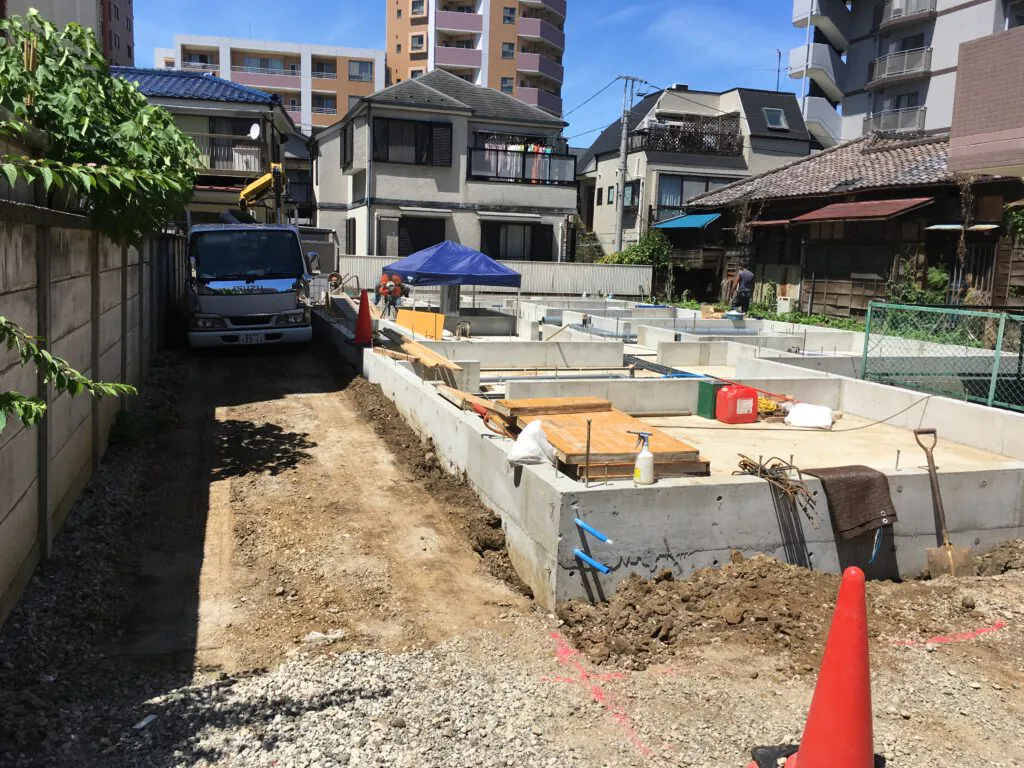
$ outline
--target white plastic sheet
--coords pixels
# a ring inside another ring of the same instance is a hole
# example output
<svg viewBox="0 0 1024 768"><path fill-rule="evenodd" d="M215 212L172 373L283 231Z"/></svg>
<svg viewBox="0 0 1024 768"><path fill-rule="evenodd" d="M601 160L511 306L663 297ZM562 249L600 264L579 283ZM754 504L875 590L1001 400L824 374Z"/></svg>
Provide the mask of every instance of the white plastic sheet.
<svg viewBox="0 0 1024 768"><path fill-rule="evenodd" d="M543 431L542 421L538 420L529 424L523 429L509 453L508 461L511 466L538 465L548 463L554 465L555 461L555 452Z"/></svg>
<svg viewBox="0 0 1024 768"><path fill-rule="evenodd" d="M791 408L785 419L785 423L790 426L806 428L831 429L833 424L833 411L830 407L801 403L797 403Z"/></svg>

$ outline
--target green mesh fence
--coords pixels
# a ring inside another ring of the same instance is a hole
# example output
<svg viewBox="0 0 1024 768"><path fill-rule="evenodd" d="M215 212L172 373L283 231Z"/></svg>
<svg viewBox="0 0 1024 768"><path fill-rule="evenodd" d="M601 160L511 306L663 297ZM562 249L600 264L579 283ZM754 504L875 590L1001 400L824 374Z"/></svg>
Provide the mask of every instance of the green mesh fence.
<svg viewBox="0 0 1024 768"><path fill-rule="evenodd" d="M863 379L993 406L1024 411L1024 346L1022 342L1024 316L1000 312L900 305L872 302L868 310L863 365Z"/></svg>

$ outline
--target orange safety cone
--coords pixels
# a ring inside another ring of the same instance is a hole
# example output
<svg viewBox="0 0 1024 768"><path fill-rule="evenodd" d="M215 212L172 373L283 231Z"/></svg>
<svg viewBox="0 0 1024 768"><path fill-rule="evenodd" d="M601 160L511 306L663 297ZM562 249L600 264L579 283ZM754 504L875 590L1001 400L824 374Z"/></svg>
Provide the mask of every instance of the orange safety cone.
<svg viewBox="0 0 1024 768"><path fill-rule="evenodd" d="M876 764L873 746L873 720L871 699L868 637L864 572L852 566L843 575L833 619L801 744L797 747L761 748L754 750L755 766L776 765L779 758L788 757L785 768L873 768Z"/></svg>
<svg viewBox="0 0 1024 768"><path fill-rule="evenodd" d="M355 340L354 342L356 346L371 346L373 342L373 332L369 306L368 292L364 289L361 293L358 315L356 325Z"/></svg>

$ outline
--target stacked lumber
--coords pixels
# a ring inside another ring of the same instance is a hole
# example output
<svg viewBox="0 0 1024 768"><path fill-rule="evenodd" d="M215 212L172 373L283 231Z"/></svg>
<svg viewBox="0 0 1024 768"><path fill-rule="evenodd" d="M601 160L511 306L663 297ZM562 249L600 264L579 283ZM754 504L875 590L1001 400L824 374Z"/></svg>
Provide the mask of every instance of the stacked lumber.
<svg viewBox="0 0 1024 768"><path fill-rule="evenodd" d="M477 411L493 431L514 436L531 422L540 420L548 440L554 449L561 469L565 474L580 480L586 479L588 468L591 479L618 479L632 477L636 457L639 451L637 432L651 433L650 448L655 457L655 476L661 478L692 476L707 476L710 472L710 462L701 460L699 450L613 407L609 401L593 397L528 399L492 401L439 385L438 392L444 399L462 409ZM589 464L587 449L587 426L589 420L590 426Z"/></svg>

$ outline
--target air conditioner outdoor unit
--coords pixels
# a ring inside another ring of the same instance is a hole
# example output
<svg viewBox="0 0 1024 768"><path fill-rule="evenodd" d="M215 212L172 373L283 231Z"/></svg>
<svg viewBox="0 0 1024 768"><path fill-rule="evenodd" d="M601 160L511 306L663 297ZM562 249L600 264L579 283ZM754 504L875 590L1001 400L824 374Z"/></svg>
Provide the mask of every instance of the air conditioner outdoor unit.
<svg viewBox="0 0 1024 768"><path fill-rule="evenodd" d="M777 297L777 314L786 314L794 311L794 305L795 299L792 297Z"/></svg>

